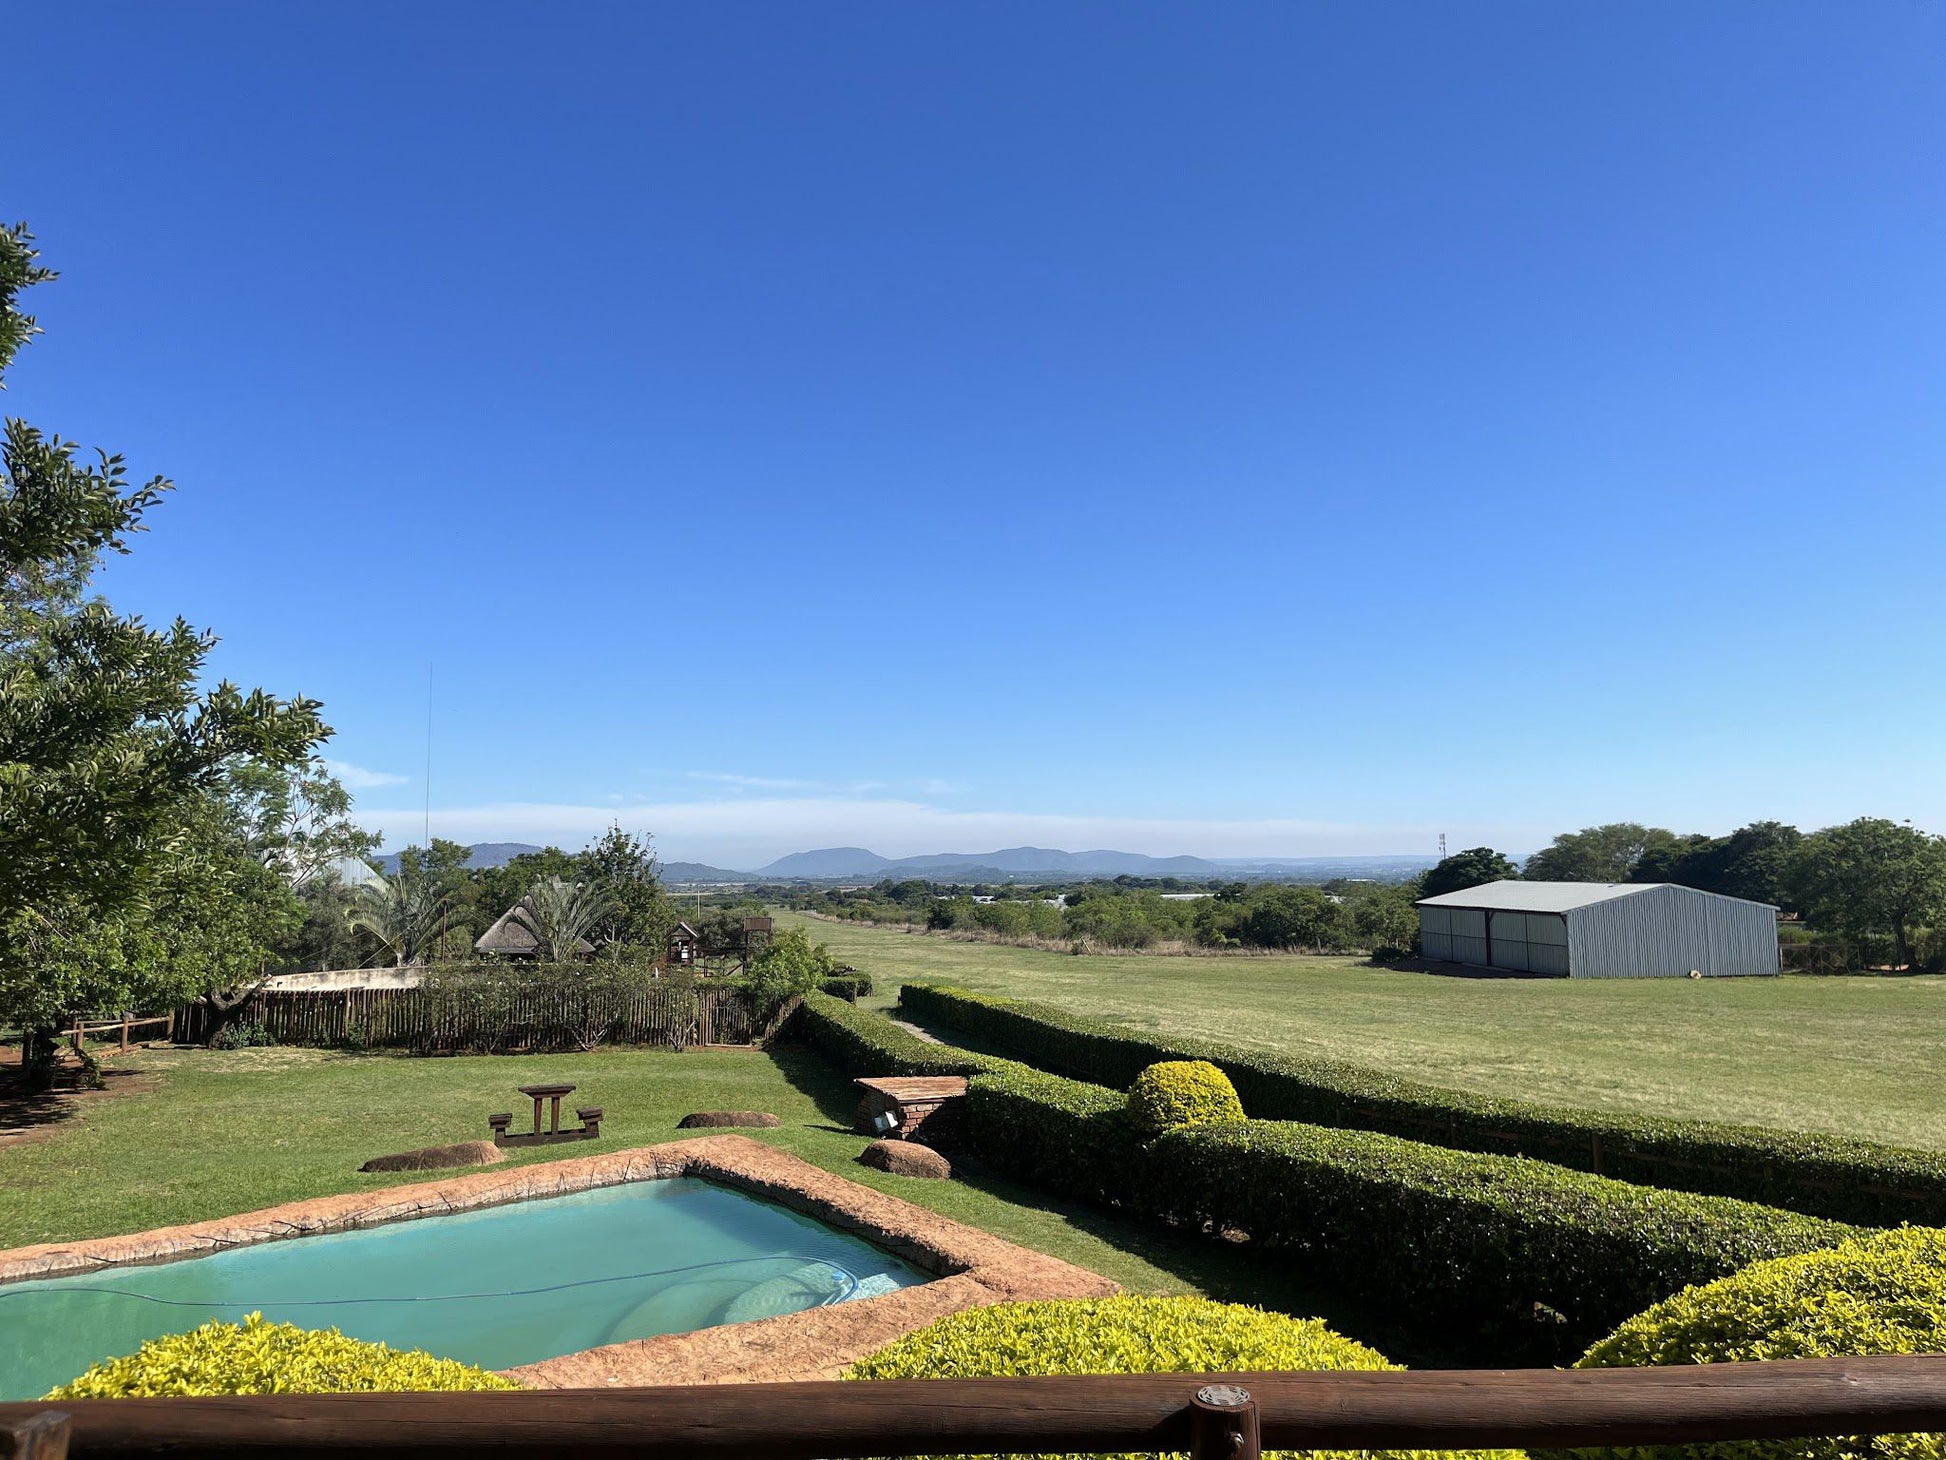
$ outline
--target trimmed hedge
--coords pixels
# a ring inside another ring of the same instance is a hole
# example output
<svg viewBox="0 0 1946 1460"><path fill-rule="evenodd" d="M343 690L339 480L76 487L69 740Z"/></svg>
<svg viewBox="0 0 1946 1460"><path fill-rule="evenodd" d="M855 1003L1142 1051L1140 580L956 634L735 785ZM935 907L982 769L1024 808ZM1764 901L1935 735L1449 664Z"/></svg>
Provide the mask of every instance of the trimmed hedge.
<svg viewBox="0 0 1946 1460"><path fill-rule="evenodd" d="M902 1337L853 1366L845 1373L848 1379L954 1378L997 1376L1258 1371L1372 1371L1398 1368L1380 1353L1339 1334L1320 1322L1197 1297L1122 1297L1001 1304L958 1312ZM1446 1460L1456 1452L1308 1452L1332 1460L1412 1455L1417 1460ZM1521 1452L1469 1452L1498 1460L1514 1460Z"/></svg>
<svg viewBox="0 0 1946 1460"><path fill-rule="evenodd" d="M816 991L807 993L786 1029L818 1047L847 1074L855 1077L914 1075L970 1075L1011 1062L925 1041L886 1018L828 993Z"/></svg>
<svg viewBox="0 0 1946 1460"><path fill-rule="evenodd" d="M1245 1232L1264 1249L1326 1258L1347 1285L1409 1307L1417 1319L1498 1334L1538 1358L1563 1359L1627 1316L1691 1284L1724 1276L1754 1261L1827 1247L1858 1234L1856 1229L1768 1206L1624 1183L1528 1159L1457 1151L1386 1135L1281 1122L1252 1121L1168 1132L1144 1151L1143 1188L1175 1219Z"/></svg>
<svg viewBox="0 0 1946 1460"><path fill-rule="evenodd" d="M1193 1125L1240 1121L1245 1115L1232 1084L1221 1070L1206 1061L1174 1061L1155 1064L1144 1070L1132 1084L1127 1099L1128 1118L1143 1136L1153 1137L1171 1129Z"/></svg>
<svg viewBox="0 0 1946 1460"><path fill-rule="evenodd" d="M1509 1354L1549 1362L1565 1361L1623 1318L1690 1284L1723 1276L1754 1260L1827 1247L1856 1233L1840 1224L1735 1200L1640 1187L1530 1160L1457 1151L1375 1133L1260 1121L1179 1128L1148 1142L1131 1126L1117 1092L1017 1066L972 1079L964 1135L975 1156L1018 1179L1192 1229L1247 1236L1266 1261L1302 1260L1328 1266L1337 1281L1360 1294L1478 1335Z"/></svg>
<svg viewBox="0 0 1946 1460"><path fill-rule="evenodd" d="M1863 1237L1831 1250L1761 1262L1722 1280L1687 1289L1627 1321L1580 1359L1579 1368L1686 1364L1899 1353L1946 1353L1946 1231L1908 1228ZM1549 1453L1561 1460L1580 1454L1598 1460L1845 1460L1868 1456L1883 1460L1939 1460L1946 1455L1946 1433L1874 1437L1825 1437Z"/></svg>
<svg viewBox="0 0 1946 1460"><path fill-rule="evenodd" d="M1630 1182L1737 1198L1862 1225L1946 1225L1946 1152L1907 1149L1834 1136L1561 1108L1440 1088L1347 1064L1243 1050L1199 1039L1146 1033L1042 1004L986 996L942 985L905 984L901 1004L1052 1073L1126 1089L1143 1069L1162 1060L1208 1060L1229 1076L1251 1117L1383 1132L1456 1149L1521 1155Z"/></svg>
<svg viewBox="0 0 1946 1460"><path fill-rule="evenodd" d="M520 1386L486 1370L416 1350L395 1350L384 1344L350 1339L337 1330L304 1330L293 1325L268 1323L253 1312L242 1325L216 1321L187 1332L147 1341L133 1354L99 1364L45 1396L47 1400L248 1394L509 1390Z"/></svg>
<svg viewBox="0 0 1946 1460"><path fill-rule="evenodd" d="M821 992L856 1003L859 998L871 995L874 986L870 975L851 970L824 978L819 985Z"/></svg>

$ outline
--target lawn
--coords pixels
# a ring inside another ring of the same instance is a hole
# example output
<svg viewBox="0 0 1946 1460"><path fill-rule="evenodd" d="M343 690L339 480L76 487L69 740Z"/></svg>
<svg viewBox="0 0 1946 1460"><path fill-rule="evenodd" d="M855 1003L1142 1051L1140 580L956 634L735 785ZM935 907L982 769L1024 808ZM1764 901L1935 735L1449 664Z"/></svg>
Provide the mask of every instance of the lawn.
<svg viewBox="0 0 1946 1460"><path fill-rule="evenodd" d="M1946 1147L1946 977L1781 978L1688 980L1547 980L1456 977L1376 969L1349 957L1075 956L783 914L780 921L803 923L841 959L872 975L879 985L869 1003L888 1005L902 980L931 978L985 992L1040 1000L1150 1029L1197 1034L1246 1046L1343 1059L1453 1087L1579 1106L1843 1133L1916 1146Z"/></svg>
<svg viewBox="0 0 1946 1460"><path fill-rule="evenodd" d="M848 1129L856 1091L814 1052L606 1050L572 1056L436 1058L271 1049L234 1051L152 1050L109 1062L110 1071L137 1070L156 1079L151 1090L88 1100L82 1117L55 1125L46 1139L0 1147L0 1247L122 1233L243 1212L289 1201L428 1179L423 1175L365 1175L355 1168L374 1155L487 1135L487 1113L528 1108L513 1087L550 1080L574 1081L577 1097L606 1109L599 1143L509 1152L510 1162L557 1159L681 1139L675 1121L695 1109L759 1109L782 1117L779 1130L744 1132L853 1180L1105 1275L1140 1293L1197 1293L1326 1317L1334 1326L1408 1362L1456 1361L1463 1356L1425 1347L1400 1319L1374 1313L1286 1261L1268 1270L1241 1250L1161 1232L975 1172L931 1182L868 1170L854 1160L865 1141Z"/></svg>

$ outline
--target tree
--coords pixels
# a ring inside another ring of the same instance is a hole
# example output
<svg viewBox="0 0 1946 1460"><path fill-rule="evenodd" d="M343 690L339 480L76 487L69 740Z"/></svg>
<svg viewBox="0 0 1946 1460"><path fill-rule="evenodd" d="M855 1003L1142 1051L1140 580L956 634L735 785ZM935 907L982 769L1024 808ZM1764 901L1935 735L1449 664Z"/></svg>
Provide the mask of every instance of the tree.
<svg viewBox="0 0 1946 1460"><path fill-rule="evenodd" d="M612 904L605 889L591 882L569 882L563 879L546 878L536 882L512 913L513 921L527 930L535 939L546 959L559 963L571 961L586 951L591 944L590 936L612 913Z"/></svg>
<svg viewBox="0 0 1946 1460"><path fill-rule="evenodd" d="M1634 823L1613 823L1558 835L1550 846L1529 856L1523 874L1528 881L1626 882L1644 855L1675 840L1671 832Z"/></svg>
<svg viewBox="0 0 1946 1460"><path fill-rule="evenodd" d="M660 954L678 918L659 881L659 869L650 836L626 832L618 825L611 825L607 832L578 856L583 878L602 888L609 909L594 931L594 940L614 948L648 948Z"/></svg>
<svg viewBox="0 0 1946 1460"><path fill-rule="evenodd" d="M1268 890L1251 904L1243 926L1246 941L1265 948L1322 947L1329 943L1335 905L1321 889L1308 886L1284 886Z"/></svg>
<svg viewBox="0 0 1946 1460"><path fill-rule="evenodd" d="M1889 933L1894 941L1896 966L1910 966L1910 930L1946 915L1946 840L1922 832L1908 824L1877 818L1864 818L1803 837L1793 861L1792 879L1797 903L1812 926L1854 938Z"/></svg>
<svg viewBox="0 0 1946 1460"><path fill-rule="evenodd" d="M102 454L94 467L79 462L76 447L9 417L0 449L0 1021L25 1028L29 1062L49 1066L55 1028L94 999L134 998L152 964L138 955L148 898L165 893L159 879L186 837L195 798L215 792L231 766L253 759L272 767L304 761L328 734L315 702L244 691L226 681L199 693L199 678L215 639L179 620L159 631L83 595L95 563L103 552L122 552L172 485L160 476L133 488L121 458ZM16 306L20 291L50 279L24 227L0 228L0 374L37 328Z"/></svg>
<svg viewBox="0 0 1946 1460"><path fill-rule="evenodd" d="M448 897L424 868L402 866L392 878L377 876L354 891L349 921L352 926L369 933L394 954L397 966L422 962L426 951L438 938L447 909Z"/></svg>
<svg viewBox="0 0 1946 1460"><path fill-rule="evenodd" d="M1490 847L1477 847L1459 852L1443 859L1424 876L1419 896L1429 897L1503 880L1515 879L1521 874L1509 858Z"/></svg>
<svg viewBox="0 0 1946 1460"><path fill-rule="evenodd" d="M1725 837L1693 836L1646 852L1634 867L1630 880L1640 882L1668 882L1783 907L1795 906L1791 901L1791 867L1803 834L1794 826L1766 820L1743 827Z"/></svg>
<svg viewBox="0 0 1946 1460"><path fill-rule="evenodd" d="M802 928L790 928L780 933L753 959L741 982L760 1016L767 1015L791 995L807 993L833 974L834 964L828 947L821 943L814 945Z"/></svg>

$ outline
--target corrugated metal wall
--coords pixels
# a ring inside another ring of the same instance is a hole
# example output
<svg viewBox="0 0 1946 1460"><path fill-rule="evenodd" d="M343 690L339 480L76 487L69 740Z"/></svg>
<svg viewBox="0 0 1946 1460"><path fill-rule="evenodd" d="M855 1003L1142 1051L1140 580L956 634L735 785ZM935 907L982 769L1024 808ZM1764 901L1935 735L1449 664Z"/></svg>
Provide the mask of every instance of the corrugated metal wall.
<svg viewBox="0 0 1946 1460"><path fill-rule="evenodd" d="M1490 966L1516 971L1565 976L1569 971L1569 941L1565 920L1558 914L1496 911L1491 914Z"/></svg>
<svg viewBox="0 0 1946 1460"><path fill-rule="evenodd" d="M1707 976L1774 974L1778 969L1778 944L1774 911L1766 906L1679 887L1666 886L1577 908L1567 914L1571 952L1570 971L1574 977L1682 977L1694 969Z"/></svg>
<svg viewBox="0 0 1946 1460"><path fill-rule="evenodd" d="M1448 961L1485 965L1487 961L1487 936L1486 914L1479 910L1438 908L1421 908L1421 950L1424 957Z"/></svg>

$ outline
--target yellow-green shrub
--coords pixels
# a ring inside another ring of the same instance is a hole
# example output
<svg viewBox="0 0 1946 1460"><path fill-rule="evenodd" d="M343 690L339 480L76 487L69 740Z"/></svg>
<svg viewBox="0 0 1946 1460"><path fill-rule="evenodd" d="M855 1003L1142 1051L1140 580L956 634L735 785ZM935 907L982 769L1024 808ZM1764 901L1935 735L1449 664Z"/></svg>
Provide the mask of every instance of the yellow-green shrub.
<svg viewBox="0 0 1946 1460"><path fill-rule="evenodd" d="M1641 1366L1946 1351L1946 1230L1905 1228L1858 1238L1831 1249L1762 1261L1718 1281L1689 1288L1631 1318L1590 1348L1577 1367ZM1934 1433L1897 1436L1816 1438L1574 1452L1622 1460L1946 1460L1946 1435Z"/></svg>
<svg viewBox="0 0 1946 1460"><path fill-rule="evenodd" d="M1243 1120L1245 1114L1231 1081L1220 1069L1205 1060L1157 1062L1140 1072L1129 1089L1127 1108L1131 1125L1146 1139L1178 1127Z"/></svg>
<svg viewBox="0 0 1946 1460"><path fill-rule="evenodd" d="M266 1323L259 1314L250 1314L241 1325L214 1321L190 1332L151 1340L130 1355L104 1362L45 1396L49 1400L100 1398L250 1394L488 1390L518 1388L512 1382L484 1370L415 1350L397 1351L386 1345L350 1339L337 1330L304 1330L292 1325Z"/></svg>
<svg viewBox="0 0 1946 1460"><path fill-rule="evenodd" d="M1385 1370L1399 1368L1378 1352L1336 1333L1316 1319L1298 1319L1250 1307L1193 1297L1124 1297L1004 1304L962 1311L905 1336L852 1366L846 1378L875 1379L1270 1370ZM1448 1452L1308 1452L1343 1459L1388 1454L1431 1460ZM1519 1460L1520 1452L1473 1452Z"/></svg>

